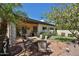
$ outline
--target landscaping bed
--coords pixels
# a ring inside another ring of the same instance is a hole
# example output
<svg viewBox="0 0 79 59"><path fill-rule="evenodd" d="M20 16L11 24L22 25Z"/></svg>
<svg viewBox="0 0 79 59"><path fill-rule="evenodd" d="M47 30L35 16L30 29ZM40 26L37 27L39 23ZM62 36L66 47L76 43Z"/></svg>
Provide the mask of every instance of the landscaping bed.
<svg viewBox="0 0 79 59"><path fill-rule="evenodd" d="M71 37L59 36L52 36L51 39L58 40L64 42L70 42L76 39L75 37Z"/></svg>

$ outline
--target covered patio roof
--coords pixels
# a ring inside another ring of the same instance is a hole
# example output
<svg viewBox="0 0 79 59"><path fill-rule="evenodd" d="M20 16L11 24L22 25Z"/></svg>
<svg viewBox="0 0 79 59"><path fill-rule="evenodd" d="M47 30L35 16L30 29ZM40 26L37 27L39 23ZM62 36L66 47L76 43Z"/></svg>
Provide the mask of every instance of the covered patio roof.
<svg viewBox="0 0 79 59"><path fill-rule="evenodd" d="M29 23L41 24L49 25L52 26L56 26L54 24L50 24L46 22L44 22L37 20L29 18L25 18L27 19L23 20Z"/></svg>

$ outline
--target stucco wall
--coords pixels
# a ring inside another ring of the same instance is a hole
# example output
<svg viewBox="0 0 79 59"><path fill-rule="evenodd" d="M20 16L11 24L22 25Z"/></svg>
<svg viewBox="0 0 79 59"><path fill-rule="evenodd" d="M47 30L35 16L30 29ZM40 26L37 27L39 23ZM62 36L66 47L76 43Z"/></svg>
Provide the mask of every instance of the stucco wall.
<svg viewBox="0 0 79 59"><path fill-rule="evenodd" d="M38 25L37 34L40 34L42 31L42 25L40 24Z"/></svg>
<svg viewBox="0 0 79 59"><path fill-rule="evenodd" d="M68 30L57 30L57 34L60 35L62 34L60 33L65 33L65 36L69 36L67 35L72 33Z"/></svg>
<svg viewBox="0 0 79 59"><path fill-rule="evenodd" d="M33 31L33 27L36 26L38 26L38 24L30 23L20 21L17 27L25 27L28 35Z"/></svg>
<svg viewBox="0 0 79 59"><path fill-rule="evenodd" d="M38 27L38 33L39 35L42 31L43 33L43 27L47 27L46 31L49 32L47 31L52 31L52 32L54 31L49 29L51 28L55 28L54 27L49 25L39 24Z"/></svg>

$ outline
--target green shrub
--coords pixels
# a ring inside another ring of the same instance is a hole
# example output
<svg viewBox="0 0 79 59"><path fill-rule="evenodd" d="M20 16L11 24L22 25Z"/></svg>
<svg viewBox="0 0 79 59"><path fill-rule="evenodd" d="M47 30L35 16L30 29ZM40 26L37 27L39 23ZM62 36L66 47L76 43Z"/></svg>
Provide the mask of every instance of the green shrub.
<svg viewBox="0 0 79 59"><path fill-rule="evenodd" d="M74 37L70 37L60 36L52 36L53 39L58 40L64 42L70 42L75 39Z"/></svg>
<svg viewBox="0 0 79 59"><path fill-rule="evenodd" d="M44 36L49 36L47 38L51 37L52 35L52 33L50 32L40 32L42 33L39 33L43 35L43 39L46 37Z"/></svg>
<svg viewBox="0 0 79 59"><path fill-rule="evenodd" d="M71 39L67 38L59 37L61 38L55 38L63 42L68 41L73 41Z"/></svg>
<svg viewBox="0 0 79 59"><path fill-rule="evenodd" d="M58 35L57 34L57 31L55 29L52 34L54 36Z"/></svg>
<svg viewBox="0 0 79 59"><path fill-rule="evenodd" d="M72 34L68 34L68 37L73 37L73 35Z"/></svg>

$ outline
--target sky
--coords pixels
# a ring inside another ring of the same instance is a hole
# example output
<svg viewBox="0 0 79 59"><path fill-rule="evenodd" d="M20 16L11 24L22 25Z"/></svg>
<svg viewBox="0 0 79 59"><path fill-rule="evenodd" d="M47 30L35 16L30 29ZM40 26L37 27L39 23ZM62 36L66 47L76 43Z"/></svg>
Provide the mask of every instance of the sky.
<svg viewBox="0 0 79 59"><path fill-rule="evenodd" d="M52 3L26 3L22 4L22 7L20 8L19 9L23 11L31 18L37 20L41 20L41 17L43 17L43 14L50 11L51 9L51 7L60 7L60 4Z"/></svg>

